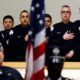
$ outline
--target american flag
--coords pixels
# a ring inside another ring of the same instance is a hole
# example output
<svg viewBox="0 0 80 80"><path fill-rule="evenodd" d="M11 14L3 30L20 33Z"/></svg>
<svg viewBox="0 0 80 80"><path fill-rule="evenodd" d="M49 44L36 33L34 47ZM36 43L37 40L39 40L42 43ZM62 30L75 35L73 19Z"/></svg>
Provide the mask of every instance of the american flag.
<svg viewBox="0 0 80 80"><path fill-rule="evenodd" d="M25 80L44 80L44 68L45 54L45 35L44 20L45 11L44 8L44 0L32 0L31 8L30 11L31 9L30 16L30 27L32 27L32 31L34 31L29 33L34 33L32 35L34 40L34 44L32 47L32 42L31 44L30 42L27 50L27 67L26 71Z"/></svg>

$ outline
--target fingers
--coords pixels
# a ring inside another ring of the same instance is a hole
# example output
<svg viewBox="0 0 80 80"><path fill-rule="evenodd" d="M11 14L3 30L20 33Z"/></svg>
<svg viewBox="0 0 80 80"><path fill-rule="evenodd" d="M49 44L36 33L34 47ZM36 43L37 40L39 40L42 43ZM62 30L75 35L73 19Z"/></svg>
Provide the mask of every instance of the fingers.
<svg viewBox="0 0 80 80"><path fill-rule="evenodd" d="M74 51L72 49L68 54L67 52L66 58L72 58L74 54Z"/></svg>
<svg viewBox="0 0 80 80"><path fill-rule="evenodd" d="M68 34L74 35L74 33L70 33Z"/></svg>
<svg viewBox="0 0 80 80"><path fill-rule="evenodd" d="M76 36L75 35L71 35L70 33L70 39L72 39Z"/></svg>
<svg viewBox="0 0 80 80"><path fill-rule="evenodd" d="M0 51L0 61L1 63L4 59L4 55L2 51Z"/></svg>
<svg viewBox="0 0 80 80"><path fill-rule="evenodd" d="M68 30L66 32L68 35Z"/></svg>
<svg viewBox="0 0 80 80"><path fill-rule="evenodd" d="M28 41L29 37L27 34L25 37L25 41Z"/></svg>
<svg viewBox="0 0 80 80"><path fill-rule="evenodd" d="M69 34L73 35L75 34L70 31L68 30L67 29L66 34Z"/></svg>

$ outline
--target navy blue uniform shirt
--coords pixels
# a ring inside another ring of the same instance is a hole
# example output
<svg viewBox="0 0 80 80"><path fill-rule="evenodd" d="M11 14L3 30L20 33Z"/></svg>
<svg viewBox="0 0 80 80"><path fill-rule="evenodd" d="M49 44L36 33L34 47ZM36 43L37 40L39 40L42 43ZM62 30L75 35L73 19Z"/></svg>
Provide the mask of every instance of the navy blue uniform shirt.
<svg viewBox="0 0 80 80"><path fill-rule="evenodd" d="M10 34L9 44L12 49L14 52L15 57L14 58L15 61L25 61L25 57L28 40L27 43L24 38L26 38L24 37L28 34L29 28L29 26L24 27L23 28L21 24L16 26L10 31L9 35Z"/></svg>

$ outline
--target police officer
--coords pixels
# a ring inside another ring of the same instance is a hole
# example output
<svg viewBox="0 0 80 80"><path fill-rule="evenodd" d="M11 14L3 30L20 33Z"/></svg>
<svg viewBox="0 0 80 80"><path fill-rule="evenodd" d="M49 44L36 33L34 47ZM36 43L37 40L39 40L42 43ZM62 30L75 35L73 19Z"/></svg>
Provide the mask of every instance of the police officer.
<svg viewBox="0 0 80 80"><path fill-rule="evenodd" d="M52 22L52 18L50 14L45 14L45 23L46 35L46 51L45 64L45 71L46 69L48 72L49 74L49 69L48 71L47 69L48 63L48 59L50 51L48 45L48 40L50 36L53 31L54 27L53 29L53 26L51 26ZM46 77L46 76L45 75L45 77Z"/></svg>
<svg viewBox="0 0 80 80"><path fill-rule="evenodd" d="M4 58L5 56L4 61L8 61L11 57L12 60L11 55L13 56L13 51L11 50L11 46L10 48L8 41L9 43L9 31L13 28L14 22L14 20L12 16L10 15L6 15L5 17L4 15L3 21L3 25L5 30L1 31L0 33L0 37L1 47L3 47L4 56Z"/></svg>
<svg viewBox="0 0 80 80"><path fill-rule="evenodd" d="M77 32L75 28L75 26L70 20L71 14L71 10L69 6L67 5L63 5L65 6L62 6L61 10L61 14L62 22L58 23L54 25L54 30L55 30L52 37L54 37L53 42L54 45L52 46L56 45L55 46L59 47L61 51L60 50L60 55L66 56L68 59L72 58L74 54L75 44L74 44L76 40L76 32Z"/></svg>
<svg viewBox="0 0 80 80"><path fill-rule="evenodd" d="M54 53L52 52L56 46L59 50L59 52L58 56L64 56L69 60L71 60L72 56L73 58L75 48L76 34L76 30L74 25L70 20L71 14L71 10L69 6L67 5L63 5L61 9L61 15L62 21L54 25L54 29L52 34L50 36L48 40L49 51L48 55L49 54L48 56L54 56ZM54 60L52 58L48 58L47 62L47 66L49 71L49 77L53 80L57 80L61 79L62 80L66 80L66 78L61 77L61 73L63 66L63 62L61 63L53 64L52 60Z"/></svg>
<svg viewBox="0 0 80 80"><path fill-rule="evenodd" d="M54 28L55 27L51 26L52 22L52 18L50 14L45 14L45 22L46 34L46 59L45 63L47 67L47 60L49 51L48 46L48 39L49 39L51 34L52 34Z"/></svg>
<svg viewBox="0 0 80 80"><path fill-rule="evenodd" d="M76 54L74 56L74 61L80 61L80 20L78 20L74 22L74 24L77 30L77 35L76 48L75 52Z"/></svg>
<svg viewBox="0 0 80 80"><path fill-rule="evenodd" d="M9 45L10 45L14 52L14 61L25 61L25 57L27 45L28 39L29 23L29 19L30 15L29 17L29 12L25 10L23 10L22 12L21 10L20 16L19 20L20 18L20 24L16 26L11 30L10 31L9 35L10 34L9 38L10 37L9 41Z"/></svg>

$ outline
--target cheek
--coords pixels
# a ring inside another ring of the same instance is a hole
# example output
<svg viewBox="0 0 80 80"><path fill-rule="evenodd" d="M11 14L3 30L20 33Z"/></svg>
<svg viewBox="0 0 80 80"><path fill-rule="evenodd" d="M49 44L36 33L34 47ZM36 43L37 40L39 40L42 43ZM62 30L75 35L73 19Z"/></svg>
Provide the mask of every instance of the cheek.
<svg viewBox="0 0 80 80"><path fill-rule="evenodd" d="M50 24L51 23L47 23L48 27Z"/></svg>
<svg viewBox="0 0 80 80"><path fill-rule="evenodd" d="M68 15L69 19L71 16L72 15Z"/></svg>
<svg viewBox="0 0 80 80"><path fill-rule="evenodd" d="M8 26L6 25L8 24L4 24L4 27Z"/></svg>
<svg viewBox="0 0 80 80"><path fill-rule="evenodd" d="M24 19L21 19L20 22L23 23L24 21Z"/></svg>
<svg viewBox="0 0 80 80"><path fill-rule="evenodd" d="M28 23L30 20L28 17L27 19Z"/></svg>
<svg viewBox="0 0 80 80"><path fill-rule="evenodd" d="M64 16L64 14L61 14L61 18L65 17Z"/></svg>

